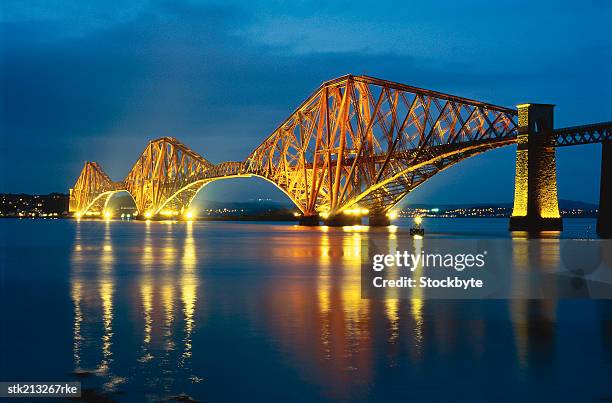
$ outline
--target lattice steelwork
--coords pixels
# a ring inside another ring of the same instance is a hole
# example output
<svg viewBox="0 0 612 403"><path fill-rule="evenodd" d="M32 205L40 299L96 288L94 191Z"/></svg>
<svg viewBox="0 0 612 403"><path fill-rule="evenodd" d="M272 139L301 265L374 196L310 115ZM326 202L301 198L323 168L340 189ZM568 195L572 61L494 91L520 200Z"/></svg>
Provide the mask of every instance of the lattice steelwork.
<svg viewBox="0 0 612 403"><path fill-rule="evenodd" d="M121 188L121 185L113 182L110 178L96 162L86 162L79 176L73 189L70 189L69 212L90 212L99 214L105 206L109 196L116 190Z"/></svg>
<svg viewBox="0 0 612 403"><path fill-rule="evenodd" d="M605 141L612 141L612 122L604 122L606 123L601 123L557 129L553 131L553 135L556 147L577 145L584 144L599 143Z"/></svg>
<svg viewBox="0 0 612 403"><path fill-rule="evenodd" d="M325 83L264 141L246 160L246 172L267 178L283 189L307 216L323 212L333 215L356 204L372 213L385 213L404 196L432 175L465 158L492 148L512 143L516 137L516 111L479 102L364 76L346 76Z"/></svg>
<svg viewBox="0 0 612 403"><path fill-rule="evenodd" d="M139 213L147 215L155 215L165 209L169 211L179 211L188 206L195 193L205 184L206 172L214 165L172 137L163 137L149 143L123 182L125 189L133 196Z"/></svg>
<svg viewBox="0 0 612 403"><path fill-rule="evenodd" d="M131 193L141 214L155 215L166 210L177 212L185 209L199 189L210 181L228 177L245 176L259 176L272 182L287 194L305 215L325 214L332 216L354 206L369 210L371 214L383 214L414 188L438 172L463 159L490 149L514 143L517 133L516 110L364 76L346 76L324 83L308 98L258 147L243 162L229 162L213 165L175 139L167 137L151 141L124 181L113 185L115 190L124 189ZM74 211L82 212L92 194L75 192Z"/></svg>

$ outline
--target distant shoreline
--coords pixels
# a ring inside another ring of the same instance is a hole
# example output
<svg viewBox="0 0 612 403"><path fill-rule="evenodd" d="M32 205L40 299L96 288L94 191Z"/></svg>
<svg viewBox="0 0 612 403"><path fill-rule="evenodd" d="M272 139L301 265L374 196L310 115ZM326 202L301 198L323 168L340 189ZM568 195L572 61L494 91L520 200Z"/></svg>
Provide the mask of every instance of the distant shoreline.
<svg viewBox="0 0 612 403"><path fill-rule="evenodd" d="M291 217L284 218L282 217L256 217L252 216L246 217L229 216L227 217L200 217L189 220L153 219L146 220L133 218L129 219L114 218L109 221L186 221L230 221L261 222L298 222L297 218ZM0 219L31 220L77 220L76 218L69 216L48 217L30 216L19 217L17 216L0 216ZM480 219L484 218L504 219L508 219L511 217L491 216L457 216L453 217L431 216L423 216L424 218L431 219ZM584 218L596 219L598 215L585 215L581 216L569 215L562 215L562 219L586 219ZM89 217L85 218L80 218L81 221L107 221L103 218L98 218ZM395 220L403 219L410 220L414 217L399 217Z"/></svg>
<svg viewBox="0 0 612 403"><path fill-rule="evenodd" d="M253 201L241 202L220 202L203 200L200 206L194 206L194 213L199 221L296 221L294 214L300 213L296 207L286 202L279 202L266 199L258 199ZM60 193L53 193L46 195L36 195L0 193L0 218L40 218L44 219L65 218L73 217L68 211L69 201L69 195ZM408 218L419 216L430 218L509 218L512 213L513 207L512 203L475 203L471 204L441 205L427 204L414 204L393 209L398 218ZM559 205L562 218L597 218L597 205L591 203L560 199ZM135 208L129 207L129 214L133 213ZM111 208L119 208L118 204ZM115 209L115 216L119 216Z"/></svg>

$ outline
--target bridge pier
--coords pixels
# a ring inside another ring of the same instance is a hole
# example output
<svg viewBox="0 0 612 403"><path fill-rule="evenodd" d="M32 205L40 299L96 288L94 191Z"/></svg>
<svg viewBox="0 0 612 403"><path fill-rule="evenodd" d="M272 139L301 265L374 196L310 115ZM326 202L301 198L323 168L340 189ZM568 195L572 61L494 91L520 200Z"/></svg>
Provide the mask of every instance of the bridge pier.
<svg viewBox="0 0 612 403"><path fill-rule="evenodd" d="M510 230L534 232L549 230L562 230L562 220L559 212L558 203L556 173L556 159L553 135L553 111L554 105L542 104L524 104L517 106L519 115L516 163L515 191L513 211L510 220Z"/></svg>
<svg viewBox="0 0 612 403"><path fill-rule="evenodd" d="M612 238L612 153L612 142L604 140L602 144L601 178L600 181L600 197L597 224L597 233L602 238Z"/></svg>
<svg viewBox="0 0 612 403"><path fill-rule="evenodd" d="M331 226L346 226L361 225L361 216L341 213L333 216L330 216L324 220L324 225Z"/></svg>
<svg viewBox="0 0 612 403"><path fill-rule="evenodd" d="M314 214L316 215L304 215L299 218L299 225L306 226L318 226L320 218L318 214Z"/></svg>
<svg viewBox="0 0 612 403"><path fill-rule="evenodd" d="M384 213L380 213L382 214L373 214L368 217L368 225L371 226L388 226L392 223L391 222L390 218Z"/></svg>

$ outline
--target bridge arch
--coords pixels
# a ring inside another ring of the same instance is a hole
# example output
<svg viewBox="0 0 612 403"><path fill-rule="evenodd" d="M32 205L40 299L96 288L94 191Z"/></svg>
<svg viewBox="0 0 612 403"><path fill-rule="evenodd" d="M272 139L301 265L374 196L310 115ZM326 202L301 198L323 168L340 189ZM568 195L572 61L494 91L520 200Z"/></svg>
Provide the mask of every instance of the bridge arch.
<svg viewBox="0 0 612 403"><path fill-rule="evenodd" d="M226 178L256 176L270 182L283 191L306 217L319 214L336 215L355 205L383 213L414 188L436 173L461 160L492 148L513 143L517 136L516 110L370 77L349 75L323 83L243 161L222 163L214 165L174 138L164 137L150 141L122 183L114 183L106 176L107 188L100 186L89 192L86 205L97 196L110 190L127 189L134 199L140 215L153 216L167 210L180 213L189 207L195 195L210 182Z"/></svg>
<svg viewBox="0 0 612 403"><path fill-rule="evenodd" d="M435 175L447 169L464 160L494 149L517 143L514 139L502 140L504 141L482 143L459 149L445 151L425 161L416 162L402 170L395 172L383 181L369 188L346 203L340 212L357 204L367 209L373 215L385 214L402 200L406 196L419 186Z"/></svg>
<svg viewBox="0 0 612 403"><path fill-rule="evenodd" d="M143 151L122 183L124 188L128 190L135 200L138 212L145 217L151 217L160 213L169 202L179 203L181 210L190 199L186 190L207 179L207 173L214 165L173 137L164 137L151 141ZM182 196L188 197L184 201Z"/></svg>
<svg viewBox="0 0 612 403"><path fill-rule="evenodd" d="M296 208L303 212L304 207L299 204L287 190L272 180L263 176L254 174L236 174L231 176L200 180L185 186L177 191L166 200L151 216L161 215L164 216L183 215L188 211L193 214L196 214L191 209L191 204L198 194L208 185L214 182L218 182L229 179L242 178L251 178L256 177L262 179L271 184L289 198Z"/></svg>
<svg viewBox="0 0 612 403"><path fill-rule="evenodd" d="M104 217L108 213L110 214L108 206L110 201L112 197L120 193L124 193L129 195L135 207L136 205L134 198L130 192L124 189L119 189L115 190L105 191L95 196L84 208L74 213L78 217ZM109 217L110 215L106 216Z"/></svg>
<svg viewBox="0 0 612 403"><path fill-rule="evenodd" d="M269 179L291 196L305 215L337 215L359 203L359 207L383 214L416 186L446 167L472 155L515 142L517 131L516 110L364 76L346 76L325 83L300 105L245 161L245 170Z"/></svg>

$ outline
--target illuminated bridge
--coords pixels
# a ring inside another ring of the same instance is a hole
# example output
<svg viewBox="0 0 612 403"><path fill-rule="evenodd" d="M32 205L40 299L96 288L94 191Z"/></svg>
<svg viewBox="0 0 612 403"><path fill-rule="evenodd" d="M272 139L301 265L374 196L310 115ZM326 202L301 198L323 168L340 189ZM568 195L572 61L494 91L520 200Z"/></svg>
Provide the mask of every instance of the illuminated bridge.
<svg viewBox="0 0 612 403"><path fill-rule="evenodd" d="M189 206L197 192L212 181L237 177L260 177L274 184L287 195L301 212L303 224L317 224L320 217L330 225L352 223L361 213L369 216L371 225L388 225L388 213L403 197L437 173L467 158L495 148L518 143L515 205L512 225L517 228L534 229L560 226L556 189L555 147L602 142L606 151L611 137L612 122L554 130L552 122L552 105L531 104L519 105L517 110L365 76L348 75L324 83L311 95L248 156L242 161L213 164L175 138L165 137L150 141L124 180L115 183L96 162L87 162L70 194L70 210L77 216L102 215L112 194L125 190L133 197L139 217L190 216ZM604 181L602 170L602 198Z"/></svg>

